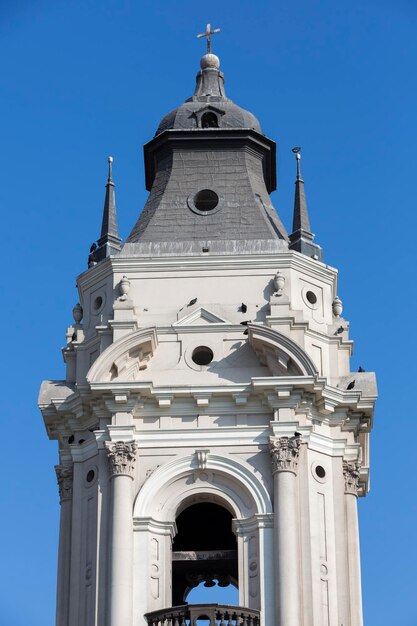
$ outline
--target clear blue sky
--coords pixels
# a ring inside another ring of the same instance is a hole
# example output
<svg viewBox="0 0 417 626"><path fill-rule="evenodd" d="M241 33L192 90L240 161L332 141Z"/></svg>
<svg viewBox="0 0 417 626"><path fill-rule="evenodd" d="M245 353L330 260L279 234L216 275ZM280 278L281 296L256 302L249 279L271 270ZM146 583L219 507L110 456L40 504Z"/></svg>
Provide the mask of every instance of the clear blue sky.
<svg viewBox="0 0 417 626"><path fill-rule="evenodd" d="M415 314L416 309L415 240L417 234L415 188L417 129L417 9L414 0L354 0L350 2L299 0L213 0L209 3L125 0L2 0L0 12L0 52L2 67L0 86L2 251L5 268L2 293L3 328L3 383L0 534L2 538L0 578L0 626L53 626L59 504L53 466L57 459L56 443L48 441L36 403L40 380L65 376L60 350L77 296L74 277L85 269L89 246L99 235L108 154L113 155L120 231L126 237L145 202L142 145L151 138L161 117L191 94L204 44L194 37L209 22L222 30L212 45L222 61L228 96L257 115L267 135L278 142L278 189L272 199L284 222L290 227L294 176L293 145L303 146L303 171L313 231L324 249L325 261L340 270L339 294L356 343L352 366L377 371L380 392L372 441L372 489L368 497L359 501L361 532L365 626L417 626L416 585L417 462L412 431L416 417Z"/></svg>

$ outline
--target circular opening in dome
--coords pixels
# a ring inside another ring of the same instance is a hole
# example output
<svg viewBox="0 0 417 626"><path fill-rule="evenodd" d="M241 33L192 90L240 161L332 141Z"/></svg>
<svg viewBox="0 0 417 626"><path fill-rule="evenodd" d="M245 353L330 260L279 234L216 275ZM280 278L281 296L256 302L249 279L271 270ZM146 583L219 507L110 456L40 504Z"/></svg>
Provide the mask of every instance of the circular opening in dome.
<svg viewBox="0 0 417 626"><path fill-rule="evenodd" d="M315 304L317 303L317 296L312 291L307 291L306 296L306 297L309 303L314 305Z"/></svg>
<svg viewBox="0 0 417 626"><path fill-rule="evenodd" d="M86 477L87 482L90 483L94 480L95 476L95 474L94 470L89 470Z"/></svg>
<svg viewBox="0 0 417 626"><path fill-rule="evenodd" d="M205 366L209 364L213 359L214 355L212 350L208 347L204 346L200 346L195 348L192 354L192 359L194 363L201 366Z"/></svg>
<svg viewBox="0 0 417 626"><path fill-rule="evenodd" d="M219 199L218 195L214 191L207 189L205 189L200 191L195 195L194 200L194 205L199 211L206 212L213 210L218 205Z"/></svg>
<svg viewBox="0 0 417 626"><path fill-rule="evenodd" d="M316 474L319 478L323 479L324 478L326 474L325 470L321 465L317 465L315 469Z"/></svg>
<svg viewBox="0 0 417 626"><path fill-rule="evenodd" d="M103 298L100 296L98 296L94 301L94 309L97 310L101 307L103 302Z"/></svg>

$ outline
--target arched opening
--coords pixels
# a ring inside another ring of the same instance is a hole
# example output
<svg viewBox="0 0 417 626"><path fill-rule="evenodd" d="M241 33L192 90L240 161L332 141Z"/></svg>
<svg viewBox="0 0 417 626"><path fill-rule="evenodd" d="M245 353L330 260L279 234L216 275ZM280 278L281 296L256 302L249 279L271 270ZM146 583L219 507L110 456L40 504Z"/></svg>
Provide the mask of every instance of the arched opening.
<svg viewBox="0 0 417 626"><path fill-rule="evenodd" d="M176 519L177 533L173 541L172 568L172 579L173 605L181 605L188 601L188 597L191 591L202 584L205 590L212 590L210 603L218 602L217 596L222 595L217 592L231 585L238 586L238 566L237 543L236 538L232 530L232 514L222 506L212 502L205 502L191 505L180 513ZM203 601L208 602L206 594Z"/></svg>
<svg viewBox="0 0 417 626"><path fill-rule="evenodd" d="M201 118L201 124L202 128L217 128L219 127L218 118L216 114L212 112L209 111L204 113Z"/></svg>

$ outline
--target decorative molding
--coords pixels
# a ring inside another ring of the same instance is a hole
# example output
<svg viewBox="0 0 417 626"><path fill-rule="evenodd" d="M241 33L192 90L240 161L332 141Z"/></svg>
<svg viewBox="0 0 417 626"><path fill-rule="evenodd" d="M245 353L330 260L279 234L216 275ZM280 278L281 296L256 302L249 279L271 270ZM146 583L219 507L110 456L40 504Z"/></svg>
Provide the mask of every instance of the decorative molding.
<svg viewBox="0 0 417 626"><path fill-rule="evenodd" d="M318 377L318 372L316 366L307 352L303 349L293 340L274 329L256 324L248 324L249 336L249 342L260 360L264 360L263 354L269 350L276 355L277 362L288 375L297 376ZM279 376L284 375L280 372Z"/></svg>
<svg viewBox="0 0 417 626"><path fill-rule="evenodd" d="M208 475L212 472L216 478L216 482L210 483L206 481L203 490L201 484L196 485L190 478L193 472L198 470L196 452L186 456L176 457L157 468L144 483L137 496L134 506L134 520L151 517L166 522L176 518L180 504L188 498L205 493L217 498L222 501L235 518L240 519L250 517L254 514L265 514L272 513L272 504L270 496L264 484L256 475L252 466L245 461L226 454L218 454L211 452L207 458L207 469L199 471L205 471Z"/></svg>
<svg viewBox="0 0 417 626"><path fill-rule="evenodd" d="M285 276L279 271L277 271L273 279L273 283L275 290L275 296L279 297L283 294L283 290L285 285Z"/></svg>
<svg viewBox="0 0 417 626"><path fill-rule="evenodd" d="M73 467L71 466L56 465L55 470L57 478L59 491L60 501L61 505L65 501L72 499L73 489Z"/></svg>
<svg viewBox="0 0 417 626"><path fill-rule="evenodd" d="M134 532L150 532L156 535L165 536L169 536L172 540L177 533L177 526L175 521L168 521L162 522L154 519L150 517L142 518L137 518L133 520Z"/></svg>
<svg viewBox="0 0 417 626"><path fill-rule="evenodd" d="M136 443L132 442L127 443L122 441L116 441L118 442L111 443L106 446L107 450L110 472L110 477L117 476L127 476L133 479L136 457L137 446Z"/></svg>
<svg viewBox="0 0 417 626"><path fill-rule="evenodd" d="M129 280L126 275L123 275L122 279L120 281L118 286L119 288L120 295L118 299L121 301L126 301L128 298L128 296L130 289L131 284Z"/></svg>
<svg viewBox="0 0 417 626"><path fill-rule="evenodd" d="M296 474L301 443L301 436L297 434L292 437L282 437L270 440L270 450L272 461L272 466L273 474L283 471L291 472Z"/></svg>
<svg viewBox="0 0 417 626"><path fill-rule="evenodd" d="M343 472L345 484L345 494L351 494L355 496L359 496L359 483L361 463L357 462L351 462L343 461Z"/></svg>
<svg viewBox="0 0 417 626"><path fill-rule="evenodd" d="M195 453L197 458L198 468L201 469L205 469L207 466L207 457L210 451L209 449L199 449L201 450L196 450Z"/></svg>
<svg viewBox="0 0 417 626"><path fill-rule="evenodd" d="M154 327L140 329L121 338L109 346L95 361L87 374L87 381L91 384L105 382L110 382L114 384L115 380L130 381L134 381L139 371L147 368L148 363L157 348L158 343L156 331Z"/></svg>
<svg viewBox="0 0 417 626"><path fill-rule="evenodd" d="M241 519L234 519L232 522L232 529L235 534L243 536L256 531L260 529L267 528L274 528L274 513L267 513L265 514L256 514L249 518Z"/></svg>

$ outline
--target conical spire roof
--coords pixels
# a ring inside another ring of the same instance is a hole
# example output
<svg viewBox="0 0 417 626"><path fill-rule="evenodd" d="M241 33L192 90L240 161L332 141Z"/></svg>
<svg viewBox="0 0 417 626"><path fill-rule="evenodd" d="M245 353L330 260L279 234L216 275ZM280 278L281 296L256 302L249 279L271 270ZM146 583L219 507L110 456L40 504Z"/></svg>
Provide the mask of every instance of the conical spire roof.
<svg viewBox="0 0 417 626"><path fill-rule="evenodd" d="M108 180L106 186L106 192L103 213L101 232L100 238L98 240L98 248L95 252L95 259L98 261L115 253L120 250L121 237L119 237L116 210L115 187L112 175L112 170L113 158L108 156Z"/></svg>
<svg viewBox="0 0 417 626"><path fill-rule="evenodd" d="M289 237L290 241L289 248L311 257L322 260L322 251L321 247L313 243L314 235L311 230L304 185L304 181L301 176L301 171L300 162L301 158L300 153L301 148L293 148L296 156L297 170L295 185L295 192L293 218L293 231Z"/></svg>

